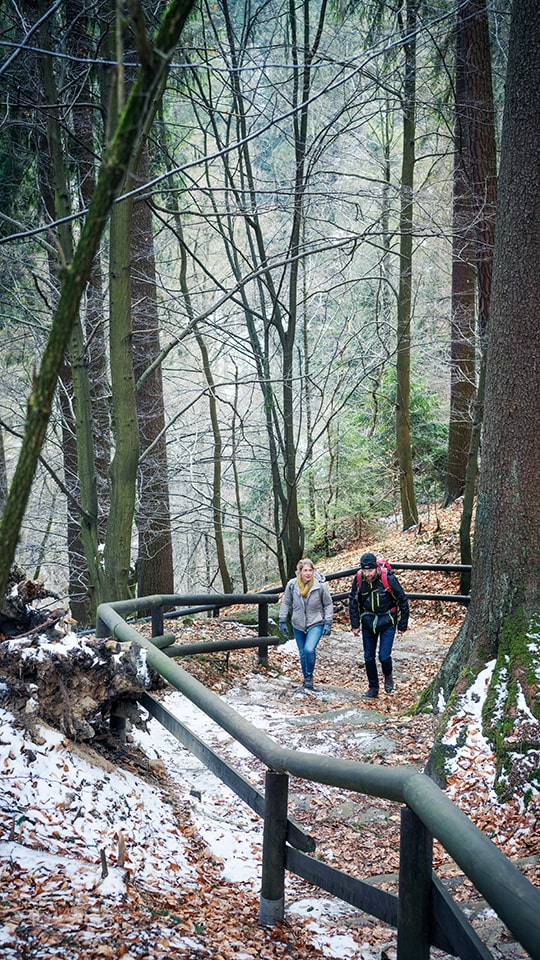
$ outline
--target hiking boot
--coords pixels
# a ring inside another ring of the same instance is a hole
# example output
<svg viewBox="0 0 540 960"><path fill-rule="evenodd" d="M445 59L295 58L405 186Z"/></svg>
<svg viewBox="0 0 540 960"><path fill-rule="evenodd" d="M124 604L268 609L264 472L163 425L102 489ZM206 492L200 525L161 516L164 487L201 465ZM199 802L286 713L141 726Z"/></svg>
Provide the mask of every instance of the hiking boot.
<svg viewBox="0 0 540 960"><path fill-rule="evenodd" d="M304 685L304 689L308 690L312 690L314 689L313 682L313 675L307 675L304 680L303 687Z"/></svg>
<svg viewBox="0 0 540 960"><path fill-rule="evenodd" d="M385 692L389 693L394 690L394 683L392 674L391 674L384 678L384 688Z"/></svg>
<svg viewBox="0 0 540 960"><path fill-rule="evenodd" d="M378 697L379 693L379 692L378 688L372 687L371 687L361 696L365 699L373 699Z"/></svg>

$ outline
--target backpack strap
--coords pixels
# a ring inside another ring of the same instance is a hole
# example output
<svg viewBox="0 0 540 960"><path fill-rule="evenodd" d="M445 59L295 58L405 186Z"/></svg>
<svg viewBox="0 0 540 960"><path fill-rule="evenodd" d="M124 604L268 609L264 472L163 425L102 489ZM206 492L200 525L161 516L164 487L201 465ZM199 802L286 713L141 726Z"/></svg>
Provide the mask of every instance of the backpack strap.
<svg viewBox="0 0 540 960"><path fill-rule="evenodd" d="M387 592L392 593L392 589L389 585L388 578L388 568L383 564L379 564L379 571L384 588Z"/></svg>

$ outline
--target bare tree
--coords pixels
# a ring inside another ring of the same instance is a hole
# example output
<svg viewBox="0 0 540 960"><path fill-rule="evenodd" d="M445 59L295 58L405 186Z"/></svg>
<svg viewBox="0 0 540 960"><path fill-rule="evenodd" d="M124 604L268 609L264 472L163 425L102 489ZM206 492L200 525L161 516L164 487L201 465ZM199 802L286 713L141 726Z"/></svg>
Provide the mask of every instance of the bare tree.
<svg viewBox="0 0 540 960"><path fill-rule="evenodd" d="M60 368L83 292L90 275L93 260L112 204L124 177L132 151L138 142L142 126L150 113L156 109L155 94L161 92L163 79L192 3L173 0L165 13L154 43L141 43L141 64L132 91L104 157L88 213L72 259L63 275L59 300L39 371L36 376L28 402L26 425L17 465L0 523L0 539L4 547L0 561L0 596L5 592L21 526L39 456L44 439Z"/></svg>

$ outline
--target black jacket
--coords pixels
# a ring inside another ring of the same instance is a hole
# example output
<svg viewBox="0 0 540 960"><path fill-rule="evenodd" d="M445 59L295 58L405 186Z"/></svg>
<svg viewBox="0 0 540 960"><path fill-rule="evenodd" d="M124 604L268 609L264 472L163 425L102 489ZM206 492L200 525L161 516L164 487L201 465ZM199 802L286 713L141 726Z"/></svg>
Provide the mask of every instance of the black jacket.
<svg viewBox="0 0 540 960"><path fill-rule="evenodd" d="M359 585L357 575L353 581L349 596L349 611L352 630L358 628L361 622L369 626L377 633L391 624L397 624L399 631L403 632L407 629L409 616L409 604L405 593L394 573L388 572L388 584L392 592L387 591L379 575L371 584L366 578L362 576Z"/></svg>

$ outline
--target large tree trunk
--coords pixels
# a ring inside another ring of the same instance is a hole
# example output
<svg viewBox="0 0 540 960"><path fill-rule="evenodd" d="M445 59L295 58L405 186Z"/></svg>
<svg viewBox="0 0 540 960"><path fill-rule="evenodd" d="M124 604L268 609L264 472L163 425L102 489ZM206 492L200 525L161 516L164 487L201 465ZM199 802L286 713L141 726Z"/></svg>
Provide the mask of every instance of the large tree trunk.
<svg viewBox="0 0 540 960"><path fill-rule="evenodd" d="M410 417L410 358L411 336L412 279L413 221L413 201L415 154L416 51L416 18L417 0L406 0L406 22L402 29L405 34L404 48L405 54L405 78L402 96L403 106L403 129L400 228L399 278L397 314L396 395L396 459L398 468L403 530L418 524L418 512L414 487Z"/></svg>
<svg viewBox="0 0 540 960"><path fill-rule="evenodd" d="M162 371L158 358L160 353L159 322L151 207L143 198L134 204L131 237L131 284L133 343L133 364L137 390L137 407L141 452L138 468L138 504L136 520L138 530L137 575L137 591L139 596L174 593L173 558L170 513L169 486ZM148 158L146 148L142 151L137 180L146 182L148 175Z"/></svg>
<svg viewBox="0 0 540 960"><path fill-rule="evenodd" d="M111 215L110 238L110 326L109 339L114 435L114 454L111 465L111 504L104 550L104 559L107 599L125 599L131 595L131 551L136 492L136 482L139 451L139 436L136 403L136 392L132 353L130 262L130 238L132 222L132 201L128 199L116 204Z"/></svg>
<svg viewBox="0 0 540 960"><path fill-rule="evenodd" d="M68 494L67 511L67 546L69 570L69 591L72 616L80 623L89 624L95 611L96 591L99 599L100 565L98 559L97 510L93 448L93 429L86 347L78 310L73 323L69 344L69 363L67 357L58 372L61 380L60 403L63 415L62 432L63 437L64 479ZM39 169L42 197L53 221L59 220L57 239L59 254L58 262L48 255L53 288L57 288L62 263L70 263L73 256L73 240L70 223L71 205L71 193L60 119L60 111L51 56L41 59L44 93L47 106L47 149L39 150ZM49 20L43 30L42 41L45 48L50 49Z"/></svg>
<svg viewBox="0 0 540 960"><path fill-rule="evenodd" d="M86 437L82 438L84 470L91 471L97 500L97 541L103 543L106 528L105 519L109 514L110 500L109 464L111 457L110 392L108 373L107 326L105 322L105 308L102 264L99 255L94 261L82 304L81 317L84 328L84 359L92 417L90 430L93 443L93 463L89 458L90 446ZM72 148L77 190L86 209L90 204L96 181L96 154L104 140L104 131L99 132L99 107L87 67L93 41L89 28L84 0L67 0L66 7L67 21L74 25L68 36L69 48L75 62L73 69L81 86L73 111L73 129ZM95 596L100 584L93 582L90 588ZM93 578L93 559L88 564ZM95 550L92 544L86 547Z"/></svg>
<svg viewBox="0 0 540 960"><path fill-rule="evenodd" d="M464 63L464 90L461 114L466 145L465 156L469 165L468 176L473 206L475 229L478 306L478 332L481 360L480 381L483 381L486 343L491 295L497 183L495 133L488 17L485 0L469 0L466 4L458 4L458 41ZM462 563L469 564L471 555L470 529L478 468L478 455L483 414L483 390L479 382L464 490L464 507L460 533ZM466 592L467 584L462 580L462 590Z"/></svg>
<svg viewBox="0 0 540 960"><path fill-rule="evenodd" d="M476 374L475 369L475 326L476 284L474 211L469 173L468 140L465 129L467 117L463 115L467 97L468 67L466 52L466 32L459 18L457 29L456 52L454 157L451 320L451 359L450 408L446 486L444 505L448 505L464 493L468 456L471 443Z"/></svg>
<svg viewBox="0 0 540 960"><path fill-rule="evenodd" d="M540 202L540 121L540 20L527 0L515 0L513 11L503 129L492 304L488 341L482 461L475 529L474 565L468 635L471 647L480 642L486 656L496 655L506 624L520 610L527 621L540 611L540 416L540 352L538 344L538 307L540 303Z"/></svg>
<svg viewBox="0 0 540 960"><path fill-rule="evenodd" d="M132 568L132 539L136 494L136 482L139 453L139 436L132 348L131 289L131 240L133 213L133 198L129 194L133 179L128 174L123 182L128 196L115 204L111 211L109 249L109 348L114 451L110 467L111 485L111 500L103 554L106 586L106 599L125 599L130 596L133 587ZM123 109L126 83L123 40L126 26L121 8L116 7L115 49L116 71L110 102L110 121L115 124Z"/></svg>
<svg viewBox="0 0 540 960"><path fill-rule="evenodd" d="M483 720L485 731L495 744L503 788L511 787L519 750L526 752L531 736L523 736L523 724L531 726L530 716L539 717L536 651L540 608L540 404L540 351L538 345L538 305L540 301L540 164L540 19L528 0L515 0L512 13L501 156L491 311L488 339L482 456L476 517L471 602L468 617L451 651L452 671L445 667L431 687L435 696L440 686L458 693L485 663L497 658ZM521 707L522 693L528 708Z"/></svg>

